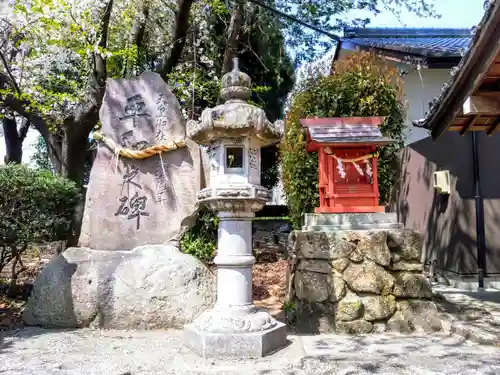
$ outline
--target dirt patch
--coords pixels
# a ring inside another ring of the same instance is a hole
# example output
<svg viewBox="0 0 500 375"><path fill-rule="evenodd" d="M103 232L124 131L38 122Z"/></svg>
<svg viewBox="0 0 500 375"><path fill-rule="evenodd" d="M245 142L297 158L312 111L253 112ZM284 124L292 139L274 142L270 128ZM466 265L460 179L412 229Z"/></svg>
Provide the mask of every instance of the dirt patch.
<svg viewBox="0 0 500 375"><path fill-rule="evenodd" d="M253 294L254 304L258 307L265 309L273 316L277 319L283 321L284 317L283 308L286 292L286 282L288 267L288 261L283 259L273 261L265 261L254 265L253 270ZM217 269L216 264L206 264L212 273L216 275Z"/></svg>
<svg viewBox="0 0 500 375"><path fill-rule="evenodd" d="M16 285L11 289L11 263L4 267L0 275L0 331L19 328L23 326L22 315L23 311L32 288L33 283L40 271L51 258L61 250L61 243L53 243L53 244L33 246L21 256L23 271L19 273Z"/></svg>
<svg viewBox="0 0 500 375"><path fill-rule="evenodd" d="M10 330L23 327L22 314L27 301L21 299L11 298L4 295L2 297L0 294L0 331Z"/></svg>
<svg viewBox="0 0 500 375"><path fill-rule="evenodd" d="M283 320L283 307L286 291L286 281L288 266L288 262L285 260L278 260L277 262L269 263L256 264L253 269L253 296L255 305L268 310L276 319Z"/></svg>

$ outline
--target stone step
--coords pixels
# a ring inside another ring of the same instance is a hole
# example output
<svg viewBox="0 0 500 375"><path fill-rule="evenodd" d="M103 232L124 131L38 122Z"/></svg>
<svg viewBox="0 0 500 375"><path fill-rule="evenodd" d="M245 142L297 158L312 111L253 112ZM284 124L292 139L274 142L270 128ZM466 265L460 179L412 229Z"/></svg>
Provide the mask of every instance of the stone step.
<svg viewBox="0 0 500 375"><path fill-rule="evenodd" d="M320 225L343 225L366 224L376 224L397 223L398 221L396 213L352 213L336 214L314 213L306 213L304 216L304 226L308 227Z"/></svg>
<svg viewBox="0 0 500 375"><path fill-rule="evenodd" d="M333 225L321 225L303 226L302 229L304 231L331 232L346 231L354 231L352 230L361 231L389 230L398 229L403 229L403 223L369 223L371 224L353 223L355 224Z"/></svg>

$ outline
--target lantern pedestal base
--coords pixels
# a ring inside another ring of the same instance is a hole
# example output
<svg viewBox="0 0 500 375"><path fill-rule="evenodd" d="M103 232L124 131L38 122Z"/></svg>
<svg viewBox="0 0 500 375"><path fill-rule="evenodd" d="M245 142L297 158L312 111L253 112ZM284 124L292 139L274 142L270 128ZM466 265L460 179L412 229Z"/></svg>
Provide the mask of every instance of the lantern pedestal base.
<svg viewBox="0 0 500 375"><path fill-rule="evenodd" d="M379 230L403 229L403 224L398 222L396 213L390 213L372 212L370 213L325 213L305 214L304 226L302 228L303 231L315 231L328 232L341 231L364 230L372 231Z"/></svg>
<svg viewBox="0 0 500 375"><path fill-rule="evenodd" d="M185 345L199 355L205 358L226 358L231 357L236 358L259 358L272 353L284 347L287 343L286 334L286 325L278 321L273 327L265 331L236 333L215 333L200 330L195 324L186 325L184 329L184 341Z"/></svg>

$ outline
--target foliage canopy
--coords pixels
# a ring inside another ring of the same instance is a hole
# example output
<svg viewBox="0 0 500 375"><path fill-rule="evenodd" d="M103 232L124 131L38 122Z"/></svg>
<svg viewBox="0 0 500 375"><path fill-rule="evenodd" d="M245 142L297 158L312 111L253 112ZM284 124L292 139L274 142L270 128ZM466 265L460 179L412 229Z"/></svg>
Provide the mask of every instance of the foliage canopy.
<svg viewBox="0 0 500 375"><path fill-rule="evenodd" d="M0 167L0 270L12 260L19 261L21 254L25 251L29 244L56 241L65 241L69 236L71 228L71 223L75 207L81 196L79 191L74 182L55 175L47 170L33 169L21 164L10 164Z"/></svg>

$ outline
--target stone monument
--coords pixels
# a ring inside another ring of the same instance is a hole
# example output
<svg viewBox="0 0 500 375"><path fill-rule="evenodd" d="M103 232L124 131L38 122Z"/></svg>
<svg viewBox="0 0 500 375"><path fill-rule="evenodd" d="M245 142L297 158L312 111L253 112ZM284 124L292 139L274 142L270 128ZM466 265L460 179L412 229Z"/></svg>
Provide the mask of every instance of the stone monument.
<svg viewBox="0 0 500 375"><path fill-rule="evenodd" d="M441 316L431 299L433 295L430 284L424 275L421 260L423 244L419 233L405 228L398 222L396 213L385 212L385 207L378 205L379 195L377 176L377 147L391 142L388 138L383 137L378 127L385 119L380 117L356 118L304 119L300 121L307 130L308 151L318 151L320 204L315 213L306 213L302 230L292 232L288 240L290 264L287 301L289 322L301 333L366 333L390 330L401 332L410 332L415 330L436 331L443 329Z"/></svg>
<svg viewBox="0 0 500 375"><path fill-rule="evenodd" d="M197 192L205 187L208 180L208 156L197 144L186 138L186 129L178 101L158 74L147 72L133 79L108 79L100 115L102 130L94 136L100 141L88 184L83 222L78 248L70 248L53 259L43 270L35 282L33 291L24 315L26 324L61 327L142 328L180 328L213 305L215 298L215 278L203 264L194 258L179 251L178 242L193 220L198 209Z"/></svg>
<svg viewBox="0 0 500 375"><path fill-rule="evenodd" d="M185 138L186 129L178 101L157 73L147 72L135 79L123 80L108 79L100 115L102 126L100 133L104 135L95 158L87 190L86 201L79 246L102 250L130 250L137 246L177 241L189 223L185 223L197 210L196 193L206 184L203 166L203 153L197 144ZM164 151L132 155L121 155L120 150L144 151L157 145L165 145Z"/></svg>
<svg viewBox="0 0 500 375"><path fill-rule="evenodd" d="M278 142L281 134L278 123L274 125L268 121L263 110L246 102L251 96L251 78L238 70L238 59L234 59L234 70L223 77L221 96L225 103L214 108L203 110L200 123L189 121L187 127L188 137L209 148L211 168L210 185L199 192L198 197L200 202L216 212L220 220L218 235L217 255L214 260L217 267L217 300L214 308L205 312L191 324L186 326L184 332L186 346L205 357L261 357L284 346L286 342L286 326L273 318L265 311L255 308L252 298L252 267L255 262L252 252L252 219L271 197L271 192L260 185L260 147Z"/></svg>

